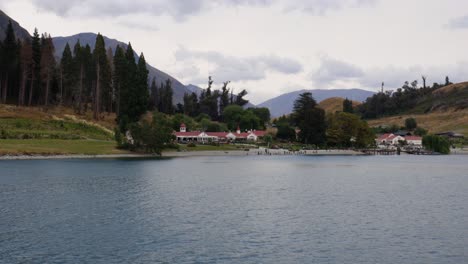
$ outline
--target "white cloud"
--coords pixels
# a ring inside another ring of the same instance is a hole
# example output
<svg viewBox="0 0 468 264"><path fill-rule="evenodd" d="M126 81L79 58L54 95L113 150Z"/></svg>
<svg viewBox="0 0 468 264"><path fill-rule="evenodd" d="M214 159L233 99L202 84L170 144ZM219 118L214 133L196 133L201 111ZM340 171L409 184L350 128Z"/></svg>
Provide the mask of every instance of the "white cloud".
<svg viewBox="0 0 468 264"><path fill-rule="evenodd" d="M353 8L371 6L375 5L379 0L312 0L306 1L296 0L286 1L285 10L288 11L298 10L314 15L323 15L332 10L337 10L345 8Z"/></svg>
<svg viewBox="0 0 468 264"><path fill-rule="evenodd" d="M394 89L402 86L405 81L419 80L417 81L422 84L421 76L427 76L427 85L431 85L435 82L439 83L443 83L447 74L453 82L458 82L465 81L468 75L468 61L461 61L453 64L432 66L411 65L407 66L398 66L390 65L366 68L362 68L347 62L338 60L324 55L321 59L320 67L310 75L313 82L320 87L327 88L348 88L353 87L377 90L383 81L388 89Z"/></svg>
<svg viewBox="0 0 468 264"><path fill-rule="evenodd" d="M321 63L319 68L314 72L311 75L312 80L318 85L328 87L333 86L336 81L352 81L363 77L364 73L362 69L357 66L350 63L344 62L324 55L321 59Z"/></svg>
<svg viewBox="0 0 468 264"><path fill-rule="evenodd" d="M260 80L265 78L268 72L275 72L285 74L295 74L300 73L303 69L302 65L297 61L292 59L270 55L265 55L250 57L237 57L224 55L218 52L210 51L195 51L189 50L183 47L179 47L175 54L176 59L179 61L191 61L193 64L200 60L208 63L213 66L210 73L215 78L220 80L241 81Z"/></svg>
<svg viewBox="0 0 468 264"><path fill-rule="evenodd" d="M47 0L32 0L36 7L44 11L50 11L55 13L60 16L118 16L142 13L151 14L155 16L167 15L172 17L177 21L185 21L189 16L197 15L205 11L215 9L221 6L233 7L240 6L249 6L266 7L274 5L282 6L285 11L298 10L314 15L322 15L331 10L334 10L353 7L370 6L379 0L311 0L307 1L297 0L291 0L287 1L283 0L135 0L131 1L117 0L69 0L65 1Z"/></svg>
<svg viewBox="0 0 468 264"><path fill-rule="evenodd" d="M450 28L454 29L467 28L468 28L468 15L460 17L451 20L447 26Z"/></svg>
<svg viewBox="0 0 468 264"><path fill-rule="evenodd" d="M152 31L158 31L159 29L159 27L157 25L149 23L141 23L137 21L127 20L121 20L123 21L119 21L118 24L133 30Z"/></svg>

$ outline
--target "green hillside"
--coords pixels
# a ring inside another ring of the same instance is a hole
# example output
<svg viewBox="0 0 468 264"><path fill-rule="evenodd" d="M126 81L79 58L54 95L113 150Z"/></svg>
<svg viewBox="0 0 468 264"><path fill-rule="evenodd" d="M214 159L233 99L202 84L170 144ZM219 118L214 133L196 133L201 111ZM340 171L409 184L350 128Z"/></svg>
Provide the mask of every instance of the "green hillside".
<svg viewBox="0 0 468 264"><path fill-rule="evenodd" d="M65 107L59 107L51 108L46 111L38 107L20 107L8 105L0 105L0 155L46 154L121 154L127 152L117 149L113 134L113 130L115 115L104 116L99 122L92 121L92 116L83 115L79 116L74 115L73 110Z"/></svg>

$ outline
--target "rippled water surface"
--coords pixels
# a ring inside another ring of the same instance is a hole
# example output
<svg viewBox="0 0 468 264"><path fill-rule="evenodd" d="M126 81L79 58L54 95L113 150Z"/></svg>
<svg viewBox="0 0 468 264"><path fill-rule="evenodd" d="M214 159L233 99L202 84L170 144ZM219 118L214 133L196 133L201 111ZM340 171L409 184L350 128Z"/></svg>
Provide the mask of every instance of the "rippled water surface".
<svg viewBox="0 0 468 264"><path fill-rule="evenodd" d="M338 157L247 157L204 157L161 160L61 160L39 161L0 161L0 263L468 263L468 156Z"/></svg>

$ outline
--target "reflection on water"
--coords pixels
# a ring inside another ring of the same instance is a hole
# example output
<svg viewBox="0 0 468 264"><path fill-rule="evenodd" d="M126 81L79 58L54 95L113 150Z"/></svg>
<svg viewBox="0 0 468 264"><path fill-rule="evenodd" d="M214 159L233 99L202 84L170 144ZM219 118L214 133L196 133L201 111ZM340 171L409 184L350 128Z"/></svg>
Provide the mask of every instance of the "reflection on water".
<svg viewBox="0 0 468 264"><path fill-rule="evenodd" d="M147 160L98 160L0 161L0 263L231 263L467 263L468 233L468 187L467 158L462 156L420 157L411 156L389 157L303 157L247 156L243 157L200 157L181 159Z"/></svg>

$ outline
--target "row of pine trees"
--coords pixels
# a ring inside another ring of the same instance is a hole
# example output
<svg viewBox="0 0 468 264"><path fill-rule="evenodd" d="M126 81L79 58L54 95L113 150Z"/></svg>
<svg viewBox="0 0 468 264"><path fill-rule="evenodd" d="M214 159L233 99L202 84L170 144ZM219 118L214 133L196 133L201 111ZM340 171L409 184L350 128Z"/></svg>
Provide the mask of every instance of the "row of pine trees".
<svg viewBox="0 0 468 264"><path fill-rule="evenodd" d="M91 110L95 119L100 119L103 112L113 112L117 114L117 120L123 130L128 123L139 121L139 117L149 108L148 72L143 54L139 56L137 62L131 44L125 48L118 45L114 53L110 48L106 50L104 38L101 34L97 35L94 50L88 45L81 45L79 41L71 48L67 42L60 60L56 61L55 49L51 36L45 33L40 36L36 28L31 39L17 39L10 20L5 33L6 37L0 44L0 103L7 104L15 104L21 106L40 106L61 105L73 108L77 114L82 114Z"/></svg>

